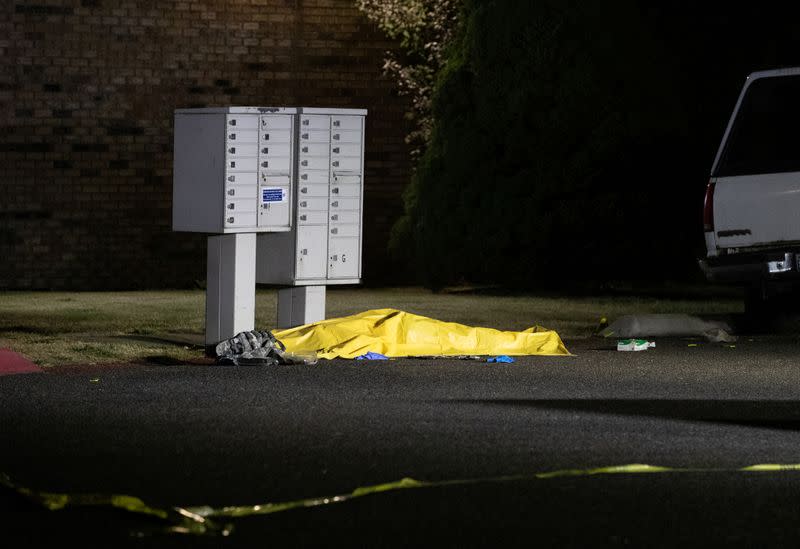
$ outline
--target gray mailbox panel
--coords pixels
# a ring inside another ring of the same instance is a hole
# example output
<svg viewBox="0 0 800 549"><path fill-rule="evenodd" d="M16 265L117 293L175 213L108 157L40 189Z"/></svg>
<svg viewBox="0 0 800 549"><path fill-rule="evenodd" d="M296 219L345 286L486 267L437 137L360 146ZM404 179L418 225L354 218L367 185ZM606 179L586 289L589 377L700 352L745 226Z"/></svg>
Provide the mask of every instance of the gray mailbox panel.
<svg viewBox="0 0 800 549"><path fill-rule="evenodd" d="M349 109L298 108L297 137L297 179L294 199L296 206L291 231L285 234L259 234L257 241L257 259L256 280L260 283L297 286L359 283L361 275L363 196L364 131L366 110Z"/></svg>
<svg viewBox="0 0 800 549"><path fill-rule="evenodd" d="M180 109L174 112L173 230L219 234L249 232L273 232L290 231L293 222L294 178L295 163L294 142L297 108L229 107L201 109Z"/></svg>

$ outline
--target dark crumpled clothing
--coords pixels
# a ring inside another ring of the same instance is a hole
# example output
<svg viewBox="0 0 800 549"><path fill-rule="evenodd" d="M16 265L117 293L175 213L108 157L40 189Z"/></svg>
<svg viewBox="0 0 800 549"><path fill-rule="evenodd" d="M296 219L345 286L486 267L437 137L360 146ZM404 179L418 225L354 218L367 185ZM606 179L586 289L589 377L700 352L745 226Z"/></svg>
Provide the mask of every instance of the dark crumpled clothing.
<svg viewBox="0 0 800 549"><path fill-rule="evenodd" d="M240 333L233 337L217 344L215 350L217 364L230 365L261 365L268 366L286 364L314 364L317 360L316 355L299 355L285 351L285 346L268 331L259 331L253 330Z"/></svg>

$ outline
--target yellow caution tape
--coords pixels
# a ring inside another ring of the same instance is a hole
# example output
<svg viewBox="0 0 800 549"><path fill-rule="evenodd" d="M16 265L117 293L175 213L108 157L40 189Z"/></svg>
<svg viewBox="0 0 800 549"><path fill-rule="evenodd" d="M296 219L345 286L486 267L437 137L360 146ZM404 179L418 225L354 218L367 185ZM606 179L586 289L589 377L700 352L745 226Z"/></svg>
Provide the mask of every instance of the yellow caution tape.
<svg viewBox="0 0 800 549"><path fill-rule="evenodd" d="M320 358L330 359L339 357L352 359L370 352L382 354L389 357L425 356L484 355L571 355L556 332L535 326L521 332L501 331L491 328L473 327L451 322L445 322L393 309L375 309L346 317L330 319L285 330L273 331L273 335L284 344L288 352L299 354L315 351Z"/></svg>
<svg viewBox="0 0 800 549"><path fill-rule="evenodd" d="M591 469L574 469L562 470L537 474L534 478L541 479L546 479L564 477L573 477L599 475L624 474L659 473L668 472L674 472L677 470L672 468L642 464L628 464L624 465L597 468Z"/></svg>
<svg viewBox="0 0 800 549"><path fill-rule="evenodd" d="M167 533L173 533L203 535L217 535L228 536L232 531L232 524L219 525L205 517L196 514L184 508L176 507L164 509L148 505L136 496L113 494L72 494L37 491L18 485L12 481L8 475L0 472L0 486L14 491L19 494L51 511L57 511L69 507L111 507L137 514L152 516L167 522L168 526L163 531Z"/></svg>
<svg viewBox="0 0 800 549"><path fill-rule="evenodd" d="M13 490L48 509L54 511L73 506L109 506L135 513L156 517L170 523L162 531L166 533L202 535L231 535L234 526L230 524L220 525L210 519L223 518L230 519L278 513L294 509L318 507L341 503L358 498L393 491L461 485L543 480L560 478L614 475L676 473L755 473L800 472L800 464L756 464L739 468L676 468L635 463L586 469L568 469L530 474L433 481L422 481L411 478L404 478L398 481L360 487L347 494L309 498L283 502L238 506L213 507L205 506L160 508L147 505L137 497L125 495L85 494L65 494L34 491L13 483L7 475L0 473L0 485Z"/></svg>
<svg viewBox="0 0 800 549"><path fill-rule="evenodd" d="M754 472L771 472L794 471L800 471L800 464L756 464L740 469L741 471Z"/></svg>
<svg viewBox="0 0 800 549"><path fill-rule="evenodd" d="M189 511L203 517L222 517L235 518L247 516L272 514L298 508L308 508L344 502L352 499L374 494L391 491L437 486L442 483L420 481L410 478L404 478L399 481L356 488L352 493L332 496L311 498L279 503L270 503L248 506L232 506L215 509L210 507L189 507ZM470 481L455 481L459 482L472 482Z"/></svg>

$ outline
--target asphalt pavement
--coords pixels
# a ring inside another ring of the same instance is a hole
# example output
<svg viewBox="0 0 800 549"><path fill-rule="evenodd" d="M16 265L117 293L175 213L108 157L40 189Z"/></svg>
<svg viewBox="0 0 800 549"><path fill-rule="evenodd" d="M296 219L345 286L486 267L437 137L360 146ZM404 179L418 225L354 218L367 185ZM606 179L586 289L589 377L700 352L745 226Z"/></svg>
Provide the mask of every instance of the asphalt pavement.
<svg viewBox="0 0 800 549"><path fill-rule="evenodd" d="M387 361L322 361L315 366L245 367L165 363L157 359L137 364L61 369L0 377L0 470L21 487L37 492L76 494L129 494L161 509L176 506L247 506L350 493L356 488L412 477L435 485L373 494L348 501L226 521L235 527L228 537L164 534L161 520L100 506L47 511L11 489L0 490L0 510L6 535L20 546L69 540L113 546L247 547L256 546L536 546L540 547L633 546L796 546L799 541L800 471L744 472L736 469L755 464L800 464L800 338L797 334L742 336L733 344L681 338L655 338L656 348L640 352L617 352L614 340L591 339L565 342L574 357L520 357L512 364L443 359L398 359ZM536 478L535 473L640 463L682 469L678 472L606 474ZM484 481L444 484L437 482L469 479Z"/></svg>

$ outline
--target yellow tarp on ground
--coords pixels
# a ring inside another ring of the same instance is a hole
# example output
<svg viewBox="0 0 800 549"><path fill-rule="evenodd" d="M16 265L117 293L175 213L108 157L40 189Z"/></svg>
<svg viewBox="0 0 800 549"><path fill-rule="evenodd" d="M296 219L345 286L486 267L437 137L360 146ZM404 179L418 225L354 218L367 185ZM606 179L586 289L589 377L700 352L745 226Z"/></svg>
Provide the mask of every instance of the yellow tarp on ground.
<svg viewBox="0 0 800 549"><path fill-rule="evenodd" d="M501 331L489 328L473 327L433 319L393 309L376 309L346 317L325 320L315 323L279 331L273 331L273 335L285 345L287 351L297 353L315 351L320 358L355 358L370 352L379 353L391 357L416 356L491 355L570 355L556 332L536 326L521 332Z"/></svg>

